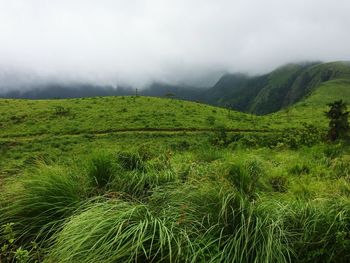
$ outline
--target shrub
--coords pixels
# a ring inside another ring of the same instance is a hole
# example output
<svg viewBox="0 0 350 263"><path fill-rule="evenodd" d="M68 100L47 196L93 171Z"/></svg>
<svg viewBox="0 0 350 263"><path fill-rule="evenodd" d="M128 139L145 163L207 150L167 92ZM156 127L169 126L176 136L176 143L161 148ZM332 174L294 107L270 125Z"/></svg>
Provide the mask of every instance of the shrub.
<svg viewBox="0 0 350 263"><path fill-rule="evenodd" d="M329 104L327 105L330 107L329 111L325 113L328 118L330 119L329 126L329 130L327 136L330 141L334 141L341 138L347 138L350 127L348 121L349 112L347 111L347 107L346 103L341 100L340 100Z"/></svg>
<svg viewBox="0 0 350 263"><path fill-rule="evenodd" d="M214 116L208 116L206 120L207 123L211 126L213 126L214 125L216 120Z"/></svg>
<svg viewBox="0 0 350 263"><path fill-rule="evenodd" d="M60 105L56 106L54 108L54 114L60 116L66 116L70 114L71 112L70 108L66 108Z"/></svg>
<svg viewBox="0 0 350 263"><path fill-rule="evenodd" d="M227 134L226 129L224 126L217 126L215 132L213 132L209 138L209 143L216 146L225 146L229 143Z"/></svg>
<svg viewBox="0 0 350 263"><path fill-rule="evenodd" d="M287 190L287 178L283 176L274 176L269 179L269 182L272 187L274 191L279 192L286 192Z"/></svg>

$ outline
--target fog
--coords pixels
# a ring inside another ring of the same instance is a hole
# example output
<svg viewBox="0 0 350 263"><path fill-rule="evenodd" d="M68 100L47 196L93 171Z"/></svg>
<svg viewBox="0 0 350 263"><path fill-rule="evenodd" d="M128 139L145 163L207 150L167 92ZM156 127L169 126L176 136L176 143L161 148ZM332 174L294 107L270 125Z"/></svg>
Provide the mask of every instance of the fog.
<svg viewBox="0 0 350 263"><path fill-rule="evenodd" d="M350 60L350 0L342 0L190 0L50 0L0 0L0 89L26 86L22 84L49 81L79 81L104 85L129 85L142 87L155 81L174 83L184 83L197 86L211 86L225 72L242 72L252 74L259 74L269 71L282 64L292 62L320 60L324 61L343 60Z"/></svg>

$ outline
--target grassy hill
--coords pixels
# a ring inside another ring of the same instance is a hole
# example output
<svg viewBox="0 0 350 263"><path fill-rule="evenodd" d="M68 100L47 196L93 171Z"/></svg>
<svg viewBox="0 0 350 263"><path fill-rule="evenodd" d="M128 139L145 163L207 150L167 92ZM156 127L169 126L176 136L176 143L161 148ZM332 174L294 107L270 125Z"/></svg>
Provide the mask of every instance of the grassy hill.
<svg viewBox="0 0 350 263"><path fill-rule="evenodd" d="M292 105L298 102L307 96L319 87L323 83L331 80L344 79L350 79L350 64L347 62L334 62L330 63L291 64L281 67L270 73L262 76L254 77L250 77L242 75L229 75L225 76L211 89L207 92L208 102L217 105L225 105L237 110L259 114L265 114L275 112L281 109Z"/></svg>
<svg viewBox="0 0 350 263"><path fill-rule="evenodd" d="M0 262L58 262L62 263L127 262L332 262L349 262L350 258L350 147L344 140L331 144L323 140L328 121L323 114L329 102L340 99L350 102L350 83L344 74L344 78L328 79L310 89L310 93L296 104L276 113L258 116L197 103L172 99L144 97L101 97L78 99L46 100L0 100L0 245ZM282 84L299 67L289 66L272 78ZM311 128L303 126L304 122L316 126Z"/></svg>
<svg viewBox="0 0 350 263"><path fill-rule="evenodd" d="M223 127L228 131L233 131L237 134L241 132L244 134L258 132L266 133L265 137L270 135L267 144L276 144L282 140L280 136L287 137L282 132L287 129L304 129L304 123L312 124L324 134L329 123L324 114L327 109L327 104L340 99L350 102L350 84L348 79L338 79L324 82L306 98L296 104L276 113L260 116L253 115L197 103L173 99L128 96L120 97L100 97L73 99L47 100L22 100L0 99L0 115L0 148L3 157L0 161L3 168L0 174L12 174L26 166L28 160L40 158L45 154L55 159L61 150L65 151L74 148L79 152L85 152L90 147L95 148L98 140L105 148L110 148L114 145L123 145L126 140L135 141L142 137L144 140L166 134L177 138L195 135L202 138L206 133ZM281 83L286 79L279 73ZM121 138L116 141L110 142L111 138ZM289 70L295 70L294 66L289 66ZM45 151L42 145L51 150ZM226 141L235 140L230 138ZM274 135L277 131L278 135Z"/></svg>
<svg viewBox="0 0 350 263"><path fill-rule="evenodd" d="M222 108L218 108L202 104L184 101L146 97L135 97L128 96L124 97L102 97L75 99L53 100L8 100L4 99L0 100L0 109L2 113L0 118L1 130L0 137L11 136L49 134L97 133L106 132L110 132L114 130L147 129L179 129L183 128L192 129L202 129L212 127L217 124L223 124L231 128L240 128L245 129L250 128L248 121L250 117L248 114L230 111Z"/></svg>
<svg viewBox="0 0 350 263"><path fill-rule="evenodd" d="M309 94L306 98L295 104L283 110L278 112L271 115L281 120L285 120L285 125L296 120L303 122L310 123L317 126L326 128L328 125L328 121L324 113L328 110L328 104L341 99L349 105L350 101L350 79L335 79L337 80L332 80L321 83L319 87Z"/></svg>
<svg viewBox="0 0 350 263"><path fill-rule="evenodd" d="M199 88L183 85L173 85L162 83L155 83L137 92L142 96L163 97L167 94L171 94L173 98L182 99L193 101L200 101L209 104L233 109L238 111L262 115L271 113L295 104L309 95L323 83L331 80L350 79L350 62L334 62L328 63L315 62L311 63L289 64L280 67L270 73L258 76L250 76L243 74L227 74L221 77L217 83L211 88ZM95 96L130 96L135 95L135 90L130 87L119 87L115 89L109 86L96 86L92 85L75 83L69 84L57 84L41 84L31 86L21 91L12 90L11 92L0 91L0 97L9 98L73 98Z"/></svg>

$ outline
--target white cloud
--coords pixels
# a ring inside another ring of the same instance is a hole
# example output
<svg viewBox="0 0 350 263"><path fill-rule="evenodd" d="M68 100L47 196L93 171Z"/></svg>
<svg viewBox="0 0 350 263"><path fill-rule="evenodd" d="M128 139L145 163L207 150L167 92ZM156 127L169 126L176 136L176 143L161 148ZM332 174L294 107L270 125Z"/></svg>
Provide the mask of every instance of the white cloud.
<svg viewBox="0 0 350 263"><path fill-rule="evenodd" d="M106 84L119 82L140 85L156 80L175 82L186 82L197 84L199 79L207 79L222 71L241 71L253 73L262 73L287 62L305 60L350 60L350 15L350 2L346 0L230 0L95 0L0 0L0 62L3 67L11 67L23 72L33 72L44 78L60 78L91 81ZM214 80L209 78L208 85Z"/></svg>

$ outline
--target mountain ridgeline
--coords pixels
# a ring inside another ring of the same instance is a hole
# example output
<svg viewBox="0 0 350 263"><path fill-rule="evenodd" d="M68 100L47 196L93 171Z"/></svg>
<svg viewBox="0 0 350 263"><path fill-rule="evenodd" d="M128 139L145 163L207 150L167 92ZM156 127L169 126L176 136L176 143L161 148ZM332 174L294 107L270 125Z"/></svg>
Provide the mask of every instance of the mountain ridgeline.
<svg viewBox="0 0 350 263"><path fill-rule="evenodd" d="M12 98L46 99L51 98L71 98L101 96L122 96L138 94L144 96L162 97L165 96L185 100L198 101L217 106L225 107L244 112L262 115L278 111L296 103L308 96L322 84L329 81L340 80L350 80L350 62L335 62L327 63L316 62L312 63L289 64L281 67L267 74L256 76L250 76L243 74L227 74L221 77L213 87L209 88L201 88L182 85L173 85L161 83L154 83L146 88L139 90L129 87L122 87L114 88L110 86L101 86L85 84L52 84L32 86L22 90L13 90L9 92L0 92L0 97Z"/></svg>
<svg viewBox="0 0 350 263"><path fill-rule="evenodd" d="M222 77L213 88L207 90L204 99L208 103L215 105L229 107L236 110L262 115L274 112L291 105L301 100L309 95L323 83L329 81L339 79L350 79L350 62L334 62L332 63L327 63L289 64L279 68L268 74L260 76L252 77L240 74L228 74Z"/></svg>

